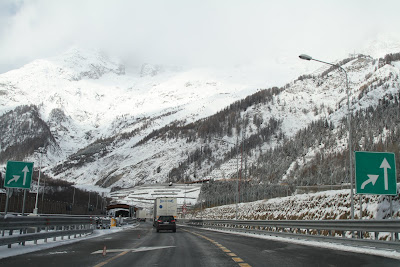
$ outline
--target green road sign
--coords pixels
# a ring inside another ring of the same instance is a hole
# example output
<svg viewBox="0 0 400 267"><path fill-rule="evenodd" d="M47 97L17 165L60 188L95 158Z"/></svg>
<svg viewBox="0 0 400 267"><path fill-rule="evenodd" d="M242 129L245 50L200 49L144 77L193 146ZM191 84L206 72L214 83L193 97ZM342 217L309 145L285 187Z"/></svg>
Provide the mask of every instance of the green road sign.
<svg viewBox="0 0 400 267"><path fill-rule="evenodd" d="M13 188L23 188L27 189L30 188L31 184L33 169L33 162L24 162L8 161L7 164L6 174L4 182L4 187Z"/></svg>
<svg viewBox="0 0 400 267"><path fill-rule="evenodd" d="M395 157L394 153L374 152L357 152L355 154L355 167L356 189L356 194L367 194L390 195L397 195L397 185L395 161Z"/></svg>

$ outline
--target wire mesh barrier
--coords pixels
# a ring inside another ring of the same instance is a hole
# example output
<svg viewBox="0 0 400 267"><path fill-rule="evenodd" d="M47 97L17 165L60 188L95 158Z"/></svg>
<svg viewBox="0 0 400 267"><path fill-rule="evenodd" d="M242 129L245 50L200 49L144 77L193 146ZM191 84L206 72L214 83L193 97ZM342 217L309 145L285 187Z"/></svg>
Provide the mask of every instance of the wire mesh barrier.
<svg viewBox="0 0 400 267"><path fill-rule="evenodd" d="M84 215L88 214L93 215L99 215L105 213L105 206L100 208L100 205L82 205L74 204L67 202L60 201L56 201L44 198L40 198L38 205L39 212L43 214L67 214ZM17 213L21 213L23 208L23 194L13 194L9 199L8 208L8 212ZM28 195L26 199L24 213L28 214L33 212L35 205L35 196ZM0 211L5 211L6 194L0 194Z"/></svg>
<svg viewBox="0 0 400 267"><path fill-rule="evenodd" d="M294 238L342 243L364 246L371 246L400 251L400 220L390 219L385 220L291 220L274 220L268 221L246 220L186 220L187 224L193 226L242 232Z"/></svg>

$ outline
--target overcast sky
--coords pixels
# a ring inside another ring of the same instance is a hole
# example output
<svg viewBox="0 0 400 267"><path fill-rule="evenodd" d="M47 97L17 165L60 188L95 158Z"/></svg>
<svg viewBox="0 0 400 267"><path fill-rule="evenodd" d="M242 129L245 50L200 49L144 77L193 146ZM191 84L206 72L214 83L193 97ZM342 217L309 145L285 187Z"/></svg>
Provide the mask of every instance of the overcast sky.
<svg viewBox="0 0 400 267"><path fill-rule="evenodd" d="M0 0L0 73L17 68L35 59L58 55L72 46L87 48L97 48L131 63L140 64L144 62L157 64L211 66L234 66L250 64L273 65L292 60L302 53L307 53L317 58L329 61L341 59L353 51L357 52L368 39L373 39L377 34L388 32L400 35L400 0L274 0L139 0Z"/></svg>

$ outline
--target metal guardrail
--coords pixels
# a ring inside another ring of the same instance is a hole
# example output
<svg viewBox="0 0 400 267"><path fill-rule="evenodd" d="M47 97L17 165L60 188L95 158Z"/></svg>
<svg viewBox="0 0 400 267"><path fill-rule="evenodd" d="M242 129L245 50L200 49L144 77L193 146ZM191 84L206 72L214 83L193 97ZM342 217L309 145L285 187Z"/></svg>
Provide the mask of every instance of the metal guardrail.
<svg viewBox="0 0 400 267"><path fill-rule="evenodd" d="M0 231L1 229L0 245L8 245L8 247L15 243L22 243L24 246L24 242L29 241L34 241L36 245L38 240L43 239L46 243L48 238L52 237L55 241L56 237L63 239L66 235L69 240L72 235L76 238L77 235L92 233L96 225L95 219L90 217L42 216L0 216ZM9 235L5 235L7 231Z"/></svg>
<svg viewBox="0 0 400 267"><path fill-rule="evenodd" d="M291 220L270 220L272 221L250 220L185 220L188 225L250 233L269 235L281 236L293 238L315 240L356 245L365 246L370 246L400 251L400 220L392 219L386 220ZM385 239L378 239L379 233L387 233Z"/></svg>

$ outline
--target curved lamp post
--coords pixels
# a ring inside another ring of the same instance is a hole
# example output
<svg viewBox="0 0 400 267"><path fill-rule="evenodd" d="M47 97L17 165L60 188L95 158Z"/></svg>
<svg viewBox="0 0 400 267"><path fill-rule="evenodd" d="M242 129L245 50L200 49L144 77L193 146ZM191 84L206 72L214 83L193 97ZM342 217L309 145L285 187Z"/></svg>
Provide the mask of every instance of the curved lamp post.
<svg viewBox="0 0 400 267"><path fill-rule="evenodd" d="M339 65L319 60L315 59L310 56L305 54L298 55L300 59L311 61L311 60L326 64L337 67L338 68L345 73L346 81L347 104L347 108L348 110L347 115L348 119L349 135L348 139L349 145L349 162L350 172L351 196L351 219L354 220L354 206L353 185L353 174L352 153L352 146L351 139L352 141L351 126L351 115L349 98L349 92L348 77L347 73L344 68L343 68Z"/></svg>

